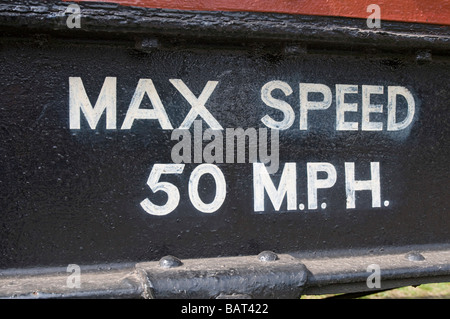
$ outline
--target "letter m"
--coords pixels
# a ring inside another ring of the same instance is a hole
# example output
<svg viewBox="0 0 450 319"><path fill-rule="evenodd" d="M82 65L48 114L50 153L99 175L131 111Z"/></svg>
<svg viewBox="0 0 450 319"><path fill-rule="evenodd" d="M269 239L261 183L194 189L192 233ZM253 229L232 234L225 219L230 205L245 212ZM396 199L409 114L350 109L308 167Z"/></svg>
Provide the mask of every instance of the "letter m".
<svg viewBox="0 0 450 319"><path fill-rule="evenodd" d="M253 163L253 168L254 208L255 213L264 211L264 190L266 191L276 211L279 211L284 198L287 197L287 210L295 210L297 206L296 179L296 163L285 163L281 178L277 189L273 183L267 170L263 163Z"/></svg>
<svg viewBox="0 0 450 319"><path fill-rule="evenodd" d="M80 77L69 77L69 113L70 129L80 129L80 110L82 111L91 129L95 129L100 118L106 109L106 129L116 129L116 77L106 77L103 85L94 107L93 108L87 95L82 81Z"/></svg>

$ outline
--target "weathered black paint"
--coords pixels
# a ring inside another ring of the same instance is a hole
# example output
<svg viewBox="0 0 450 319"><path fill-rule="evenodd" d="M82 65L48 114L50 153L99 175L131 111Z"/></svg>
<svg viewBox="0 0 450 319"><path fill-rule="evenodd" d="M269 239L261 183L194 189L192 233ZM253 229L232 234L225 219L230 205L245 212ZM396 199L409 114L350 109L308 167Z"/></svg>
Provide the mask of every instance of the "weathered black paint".
<svg viewBox="0 0 450 319"><path fill-rule="evenodd" d="M248 256L187 260L185 264L167 269L154 262L136 264L136 270L142 272L147 275L150 288L149 294L156 299L174 298L193 299L202 299L215 298L219 299L232 298L245 298L290 299L299 298L308 277L306 267L300 260L288 255L277 256L277 261L263 260L254 256Z"/></svg>
<svg viewBox="0 0 450 319"><path fill-rule="evenodd" d="M269 41L298 42L309 45L317 44L354 49L364 47L369 49L402 51L421 50L431 50L448 54L449 48L449 26L388 21L383 21L380 29L369 29L365 19L293 15L276 13L238 12L207 12L141 8L137 7L124 7L114 3L96 2L79 3L82 13L82 29L67 29L66 21L69 15L64 13L70 3L65 3L58 0L24 0L14 1L2 0L0 10L3 28L9 32L22 34L25 30L29 32L46 32L60 35L73 39L81 37L93 37L103 39L129 39L134 36L139 37L150 35L163 37L170 36L179 40L188 37L199 38L216 44L220 41L236 40L246 42L252 41L265 42ZM186 43L192 43L191 39Z"/></svg>
<svg viewBox="0 0 450 319"><path fill-rule="evenodd" d="M54 35L17 37L15 26L3 18L9 36L1 37L0 102L0 268L19 268L35 266L64 266L70 263L85 264L157 260L168 254L182 258L193 258L258 254L265 249L279 252L364 249L371 251L393 246L449 243L449 159L448 77L450 66L447 55L425 61L403 51L409 42L411 51L433 45L440 55L448 49L448 42L444 38L413 40L398 36L402 54L376 52L324 50L299 54L287 54L283 42L287 41L280 30L269 35L263 47L238 43L236 39L221 45L210 40L183 44L159 30L161 47L145 52L136 50L133 42L91 41L96 35L79 32L77 41ZM84 121L81 131L69 130L68 79L72 76L81 76L92 103L96 98L106 76L117 77L118 123L120 127L139 78L149 78L153 80L174 128L182 122L191 107L169 82L169 78L181 78L197 96L209 79L220 82L206 106L224 127L263 127L259 119L271 110L260 101L260 89L266 82L276 79L288 82L295 92L285 99L295 108L297 118L292 128L280 134L280 163L297 162L299 201L305 203L305 166L308 161L334 163L339 179L332 191L323 191L328 205L326 210L286 212L274 212L267 201L270 212L259 214L253 213L252 164L219 164L226 178L228 192L224 205L214 214L203 214L193 208L187 195L188 176L197 164L186 165L183 176L164 178L180 188L181 198L179 208L165 217L149 216L138 204L152 193L145 184L154 163L171 163L170 152L175 142L170 140L171 131L162 131L156 121L136 121L131 131L106 131L103 117L96 131L90 130ZM338 83L349 84L400 85L411 89L417 102L416 117L409 133L369 132L335 132L333 108L323 112L324 116L313 119L310 132L298 131L298 82L317 82L333 86ZM343 167L345 161L356 162L358 171L367 172L370 161L380 161L382 199L390 199L390 207L370 208L370 196L361 193L355 210L345 210ZM381 49L393 50L394 40L388 41L385 48L379 44L383 41L373 33ZM30 29L54 33L40 22ZM268 31L263 29L252 40L253 44ZM311 38L320 39L320 33L314 33ZM356 39L347 34L350 43Z"/></svg>

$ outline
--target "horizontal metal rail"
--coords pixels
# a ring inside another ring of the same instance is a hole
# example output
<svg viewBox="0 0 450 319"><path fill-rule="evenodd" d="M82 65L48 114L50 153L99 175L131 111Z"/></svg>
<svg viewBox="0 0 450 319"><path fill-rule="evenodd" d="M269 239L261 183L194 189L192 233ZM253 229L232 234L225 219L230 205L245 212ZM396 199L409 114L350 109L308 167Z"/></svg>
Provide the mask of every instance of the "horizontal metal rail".
<svg viewBox="0 0 450 319"><path fill-rule="evenodd" d="M64 268L52 269L6 270L0 272L0 298L118 298L195 299L266 298L277 299L282 298L293 299L305 295L378 291L410 285L418 285L426 283L450 281L450 250L448 245L438 249L434 246L409 247L410 251L391 251L380 254L356 254L352 256L337 256L329 257L300 254L275 254L271 252L264 252L257 256L228 257L180 260L171 256L164 257L159 261L137 263L133 265L91 266L81 266L79 287L70 286L72 273ZM367 283L372 272L367 267L371 265L378 265L380 270L380 287L370 287Z"/></svg>

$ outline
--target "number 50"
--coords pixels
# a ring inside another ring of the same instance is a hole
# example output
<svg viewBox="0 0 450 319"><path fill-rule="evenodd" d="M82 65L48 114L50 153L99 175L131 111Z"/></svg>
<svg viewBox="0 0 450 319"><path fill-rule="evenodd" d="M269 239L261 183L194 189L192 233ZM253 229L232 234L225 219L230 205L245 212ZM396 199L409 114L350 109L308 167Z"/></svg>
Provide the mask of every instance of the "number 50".
<svg viewBox="0 0 450 319"><path fill-rule="evenodd" d="M188 187L188 193L191 202L196 209L204 213L212 213L219 209L225 200L226 194L226 182L223 174L217 166L212 164L201 164L194 169L190 176ZM147 181L147 184L153 192L164 191L168 197L167 202L163 205L156 205L147 198L140 203L141 207L148 213L152 215L163 216L168 214L175 210L179 203L180 199L180 194L178 188L174 185L168 182L158 182L162 174L182 174L185 164L154 164ZM198 187L200 179L204 174L211 174L215 181L216 187L216 192L214 200L210 203L204 203L201 199L198 192Z"/></svg>

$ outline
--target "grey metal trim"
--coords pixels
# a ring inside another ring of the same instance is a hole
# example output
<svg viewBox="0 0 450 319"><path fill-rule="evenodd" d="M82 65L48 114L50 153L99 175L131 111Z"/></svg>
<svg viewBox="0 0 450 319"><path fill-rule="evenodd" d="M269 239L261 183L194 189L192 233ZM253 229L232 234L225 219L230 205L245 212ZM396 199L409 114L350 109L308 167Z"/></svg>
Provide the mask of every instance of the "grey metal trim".
<svg viewBox="0 0 450 319"><path fill-rule="evenodd" d="M0 277L0 297L16 299L25 298L136 298L177 299L216 299L265 298L276 299L280 298L295 299L303 295L345 293L373 291L427 283L450 281L450 248L446 244L440 248L426 246L413 248L415 253L419 252L425 258L422 260L410 260L408 251L391 251L380 254L367 254L347 256L314 256L305 253L279 254L275 260L269 260L256 256L248 256L182 260L172 266L167 266L166 260L137 263L133 266L119 267L97 270L93 267L81 267L81 288L70 288L67 284L68 273L61 268L57 271L45 269L2 271ZM366 268L372 264L378 264L381 270L381 287L371 289L367 285L367 279L371 273Z"/></svg>
<svg viewBox="0 0 450 319"><path fill-rule="evenodd" d="M396 288L405 286L441 282L450 282L450 247L447 243L440 245L425 245L410 247L392 247L380 253L362 251L349 253L345 256L341 255L315 256L305 253L292 254L303 261L308 270L308 279L303 294L324 294L347 293ZM380 288L368 288L367 279L373 273L368 270L368 265L378 265L380 270ZM423 257L422 261L410 257L418 255Z"/></svg>
<svg viewBox="0 0 450 319"><path fill-rule="evenodd" d="M80 288L73 288L67 285L67 280L70 273L60 271L55 273L46 273L45 269L34 269L34 275L27 274L23 275L20 274L5 276L0 276L0 297L4 299L23 299L86 298L139 298L145 295L145 288L139 273L129 268L118 270L82 271Z"/></svg>
<svg viewBox="0 0 450 319"><path fill-rule="evenodd" d="M289 255L279 255L276 260L268 260L254 256L230 257L185 260L182 265L169 268L161 267L158 262L138 263L136 268L144 271L147 275L153 298L179 298L198 299L221 298L225 296L249 296L256 299L266 298L275 299L290 299L299 298L307 278L306 268L299 260Z"/></svg>

